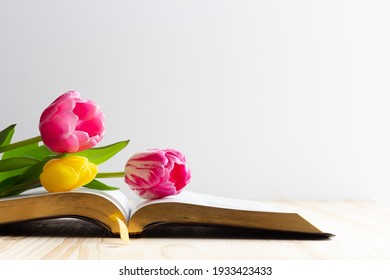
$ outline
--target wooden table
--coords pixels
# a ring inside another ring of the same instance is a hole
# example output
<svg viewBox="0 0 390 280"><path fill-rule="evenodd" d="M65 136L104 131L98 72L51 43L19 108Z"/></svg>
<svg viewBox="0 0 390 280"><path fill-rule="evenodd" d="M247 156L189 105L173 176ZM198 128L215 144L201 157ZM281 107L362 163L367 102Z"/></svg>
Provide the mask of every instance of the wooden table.
<svg viewBox="0 0 390 280"><path fill-rule="evenodd" d="M109 237L102 229L88 222L76 220L65 223L61 220L46 221L0 228L0 259L11 260L50 259L54 260L71 259L109 260L116 259L135 259L139 260L152 259L200 260L205 259L239 259L243 260L254 259L283 260L293 259L306 260L316 259L341 260L369 260L390 259L390 205L367 201L269 201L268 204L281 210L297 212L323 231L337 235L329 240L307 240L259 239L247 238L243 239L231 238L227 239L211 238L144 238L132 239L126 244L121 239Z"/></svg>

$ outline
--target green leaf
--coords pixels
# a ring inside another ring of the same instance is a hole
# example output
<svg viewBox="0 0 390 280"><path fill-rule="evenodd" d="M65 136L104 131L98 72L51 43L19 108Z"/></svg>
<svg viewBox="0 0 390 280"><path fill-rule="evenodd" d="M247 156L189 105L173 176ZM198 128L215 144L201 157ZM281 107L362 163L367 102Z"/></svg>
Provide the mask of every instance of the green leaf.
<svg viewBox="0 0 390 280"><path fill-rule="evenodd" d="M15 176L14 176L7 178L4 180L0 182L0 193L4 191L11 186L12 186L17 182L18 182L21 176L22 175L17 175Z"/></svg>
<svg viewBox="0 0 390 280"><path fill-rule="evenodd" d="M17 169L10 171L4 172L0 172L0 185L2 185L4 180L6 180L8 178L22 174L30 167L26 167L24 168Z"/></svg>
<svg viewBox="0 0 390 280"><path fill-rule="evenodd" d="M120 188L109 186L101 182L94 179L91 182L84 186L85 187L90 189L106 191L113 190L117 190Z"/></svg>
<svg viewBox="0 0 390 280"><path fill-rule="evenodd" d="M0 160L0 172L10 171L16 169L18 169L33 165L39 162L39 160L29 157L16 157L12 158L4 159Z"/></svg>
<svg viewBox="0 0 390 280"><path fill-rule="evenodd" d="M9 185L7 188L4 188L3 185L0 189L0 197L3 197L16 195L28 190L39 187L41 187L40 181L39 180L35 180L35 181L26 182Z"/></svg>
<svg viewBox="0 0 390 280"><path fill-rule="evenodd" d="M25 147L21 147L10 151L7 151L4 155L3 160L7 159L11 159L14 157L30 157L36 159L36 164L41 164L37 161L42 161L40 169L38 167L39 173L42 169L44 164L49 160L56 157L55 154L50 151L44 146L41 146L34 149L29 150L25 150ZM34 167L34 164L26 167L12 170L5 172L0 172L0 184L7 178L18 175L23 174L29 169ZM35 173L34 177L36 179L40 176ZM28 145L29 146L37 145L36 143ZM31 172L33 171L28 171Z"/></svg>
<svg viewBox="0 0 390 280"><path fill-rule="evenodd" d="M26 157L30 157L34 158L38 160L41 160L49 156L57 155L55 153L51 151L44 145L38 146L38 143L33 143L28 145L24 146L8 151L6 151L3 155L3 159L23 156Z"/></svg>
<svg viewBox="0 0 390 280"><path fill-rule="evenodd" d="M13 124L4 129L5 130L0 131L0 146L2 146L9 145L11 141L12 137L14 133L16 124Z"/></svg>
<svg viewBox="0 0 390 280"><path fill-rule="evenodd" d="M6 178L0 182L0 197L15 195L23 192L27 190L41 186L40 184L39 177L42 171L44 165L50 160L54 158L58 158L59 155L55 156L49 156L40 161L36 161L36 163L28 167L19 170L15 170L7 172L0 173L0 174L6 174ZM19 172L15 175L14 171L18 171Z"/></svg>
<svg viewBox="0 0 390 280"><path fill-rule="evenodd" d="M29 167L22 175L18 183L30 182L31 181L39 180L39 177L42 171L44 165L50 160L57 157L51 156L49 156L44 159Z"/></svg>
<svg viewBox="0 0 390 280"><path fill-rule="evenodd" d="M76 153L74 153L74 155L83 156L87 158L93 163L97 165L103 163L112 157L120 151L126 147L129 142L129 140L125 140L127 141L123 141L112 144L107 146L95 148L93 148Z"/></svg>

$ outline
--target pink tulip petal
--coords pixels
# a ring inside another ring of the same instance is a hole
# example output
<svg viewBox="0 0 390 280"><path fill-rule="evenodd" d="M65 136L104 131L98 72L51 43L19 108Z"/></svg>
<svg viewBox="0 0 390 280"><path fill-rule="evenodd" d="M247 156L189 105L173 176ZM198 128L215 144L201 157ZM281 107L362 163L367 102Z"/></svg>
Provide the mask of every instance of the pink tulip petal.
<svg viewBox="0 0 390 280"><path fill-rule="evenodd" d="M93 102L89 102L85 100L86 101L81 102L77 102L75 108L74 106L73 112L82 120L88 120L94 118L95 114L96 116L100 110L96 103Z"/></svg>
<svg viewBox="0 0 390 280"><path fill-rule="evenodd" d="M80 98L80 94L75 91L69 91L60 96L45 109L41 115L39 127L43 142L50 149L55 152L78 152L95 146L103 137L105 128L105 118L98 105L92 101Z"/></svg>
<svg viewBox="0 0 390 280"><path fill-rule="evenodd" d="M102 118L93 118L86 121L79 121L79 123L77 125L76 130L84 131L88 133L89 137L102 136L104 132L104 117L100 117Z"/></svg>
<svg viewBox="0 0 390 280"><path fill-rule="evenodd" d="M154 149L141 153L137 153L130 158L126 164L125 169L125 181L133 191L137 193L141 197L147 199L151 199L163 197L180 193L183 188L187 185L191 177L190 170L186 167L186 163L184 155L177 151L170 149Z"/></svg>
<svg viewBox="0 0 390 280"><path fill-rule="evenodd" d="M187 175L188 173L186 169L185 165L181 164L177 164L175 163L174 167L171 172L169 180L172 182L173 182L177 189L178 190L182 189L188 182L188 178Z"/></svg>

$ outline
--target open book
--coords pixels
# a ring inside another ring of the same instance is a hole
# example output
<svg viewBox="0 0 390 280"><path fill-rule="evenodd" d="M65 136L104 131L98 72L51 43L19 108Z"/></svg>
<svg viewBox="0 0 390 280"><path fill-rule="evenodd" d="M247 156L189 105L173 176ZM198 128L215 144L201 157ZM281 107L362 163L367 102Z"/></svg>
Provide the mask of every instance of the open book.
<svg viewBox="0 0 390 280"><path fill-rule="evenodd" d="M140 236L156 229L163 228L184 228L189 229L199 227L213 227L221 231L234 229L238 232L248 230L255 234L269 233L273 234L285 234L309 236L317 238L326 238L332 236L332 234L322 232L298 214L292 213L278 212L258 202L217 197L185 191L176 196L153 200L129 201L121 191L94 191L83 187L75 191L58 193L41 192L25 194L0 199L0 224L55 218L74 217L92 221L106 228L114 234L121 234L122 238L124 233L131 236Z"/></svg>

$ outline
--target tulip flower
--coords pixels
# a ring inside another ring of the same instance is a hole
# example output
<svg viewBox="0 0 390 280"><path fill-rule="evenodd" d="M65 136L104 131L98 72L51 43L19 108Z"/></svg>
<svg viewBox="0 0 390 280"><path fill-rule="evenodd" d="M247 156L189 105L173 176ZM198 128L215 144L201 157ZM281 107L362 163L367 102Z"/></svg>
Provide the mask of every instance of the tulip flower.
<svg viewBox="0 0 390 280"><path fill-rule="evenodd" d="M44 110L40 118L39 128L43 143L51 150L58 153L73 153L88 149L95 146L103 137L105 126L105 118L98 105L93 101L80 98L80 93L74 91L70 91L63 94L59 97Z"/></svg>
<svg viewBox="0 0 390 280"><path fill-rule="evenodd" d="M145 152L134 154L127 162L125 168L125 181L133 191L134 191L141 197L147 199L152 199L159 198L180 193L190 180L191 176L190 170L186 167L186 160L184 155L178 151L171 149L153 149Z"/></svg>
<svg viewBox="0 0 390 280"><path fill-rule="evenodd" d="M42 185L47 191L52 192L70 191L76 188L84 186L90 182L95 178L98 171L97 166L89 161L86 157L78 156L73 155L65 158L53 159L49 161L44 165L43 170L39 178Z"/></svg>

